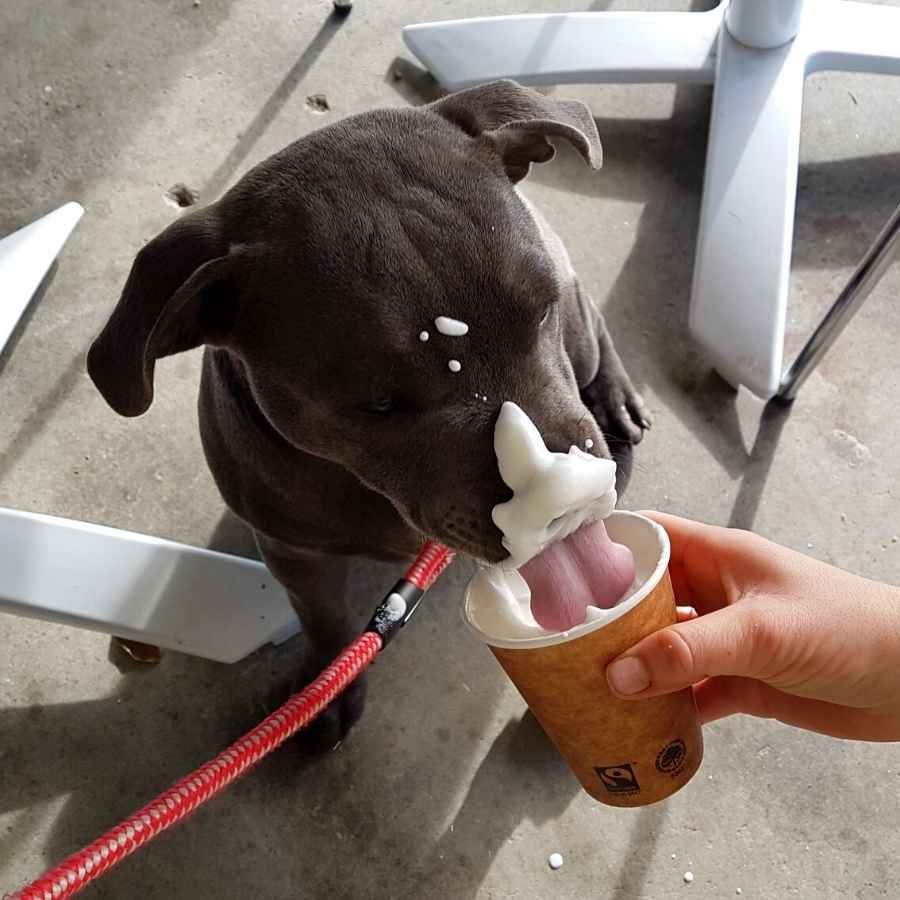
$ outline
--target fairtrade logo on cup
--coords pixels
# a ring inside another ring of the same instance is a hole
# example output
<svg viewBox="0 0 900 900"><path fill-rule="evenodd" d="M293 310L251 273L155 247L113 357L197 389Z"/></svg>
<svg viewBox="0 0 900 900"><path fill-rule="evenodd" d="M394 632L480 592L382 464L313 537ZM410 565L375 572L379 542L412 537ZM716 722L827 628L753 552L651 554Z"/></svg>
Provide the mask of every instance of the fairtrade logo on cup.
<svg viewBox="0 0 900 900"><path fill-rule="evenodd" d="M603 784L610 793L635 793L640 791L640 786L631 764L621 764L616 766L602 767L595 767L595 771Z"/></svg>

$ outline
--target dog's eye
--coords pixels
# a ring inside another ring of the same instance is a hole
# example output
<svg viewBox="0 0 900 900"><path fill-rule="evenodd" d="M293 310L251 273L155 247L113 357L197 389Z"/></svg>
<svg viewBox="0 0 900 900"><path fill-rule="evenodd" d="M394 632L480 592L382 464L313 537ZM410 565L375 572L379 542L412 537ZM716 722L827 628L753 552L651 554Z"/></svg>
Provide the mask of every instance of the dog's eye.
<svg viewBox="0 0 900 900"><path fill-rule="evenodd" d="M396 393L383 395L374 400L362 403L357 406L358 410L371 416L387 417L393 415L414 413L418 410L415 402L405 395Z"/></svg>
<svg viewBox="0 0 900 900"><path fill-rule="evenodd" d="M383 415L390 413L395 409L395 403L392 397L386 396L372 402L365 404L361 407L363 411L374 414Z"/></svg>

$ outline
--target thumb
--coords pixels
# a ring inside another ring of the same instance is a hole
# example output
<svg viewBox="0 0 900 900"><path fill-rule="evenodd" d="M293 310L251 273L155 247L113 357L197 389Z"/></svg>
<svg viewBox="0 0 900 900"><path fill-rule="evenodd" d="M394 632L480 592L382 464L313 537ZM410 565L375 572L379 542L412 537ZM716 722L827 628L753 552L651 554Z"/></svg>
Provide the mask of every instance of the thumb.
<svg viewBox="0 0 900 900"><path fill-rule="evenodd" d="M677 691L715 675L737 675L753 677L760 668L758 629L749 616L737 606L728 606L698 618L667 627L646 637L611 663L607 669L607 681L612 691L620 697L639 699Z"/></svg>

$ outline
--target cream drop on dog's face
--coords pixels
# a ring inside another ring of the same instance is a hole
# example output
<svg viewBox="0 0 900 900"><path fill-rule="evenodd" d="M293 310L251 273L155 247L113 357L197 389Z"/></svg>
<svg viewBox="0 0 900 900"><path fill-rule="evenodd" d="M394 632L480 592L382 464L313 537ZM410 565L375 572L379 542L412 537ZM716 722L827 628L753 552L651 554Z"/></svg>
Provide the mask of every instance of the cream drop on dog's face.
<svg viewBox="0 0 900 900"><path fill-rule="evenodd" d="M506 81L453 96L420 110L384 110L355 117L314 133L258 166L221 200L174 223L139 254L119 305L89 355L89 371L111 405L123 415L140 414L151 404L154 359L204 343L228 352L243 375L249 401L284 442L302 453L338 464L391 504L412 528L480 558L496 561L505 556L490 510L510 496L497 471L492 432L501 403L510 399L527 412L551 450L566 451L572 444L609 456L603 432L579 393L603 366L603 323L582 291L558 240L514 187L531 165L553 155L547 136L568 138L590 164L599 165L600 149L592 119L581 104L554 101ZM466 323L464 329L435 323L440 316Z"/></svg>

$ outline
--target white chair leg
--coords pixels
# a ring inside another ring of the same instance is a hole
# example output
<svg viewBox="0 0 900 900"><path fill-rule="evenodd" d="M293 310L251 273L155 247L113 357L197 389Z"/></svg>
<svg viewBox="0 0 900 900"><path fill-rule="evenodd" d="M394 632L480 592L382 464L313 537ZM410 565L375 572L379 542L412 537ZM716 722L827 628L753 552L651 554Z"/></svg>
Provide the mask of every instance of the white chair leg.
<svg viewBox="0 0 900 900"><path fill-rule="evenodd" d="M807 42L809 57L807 72L826 70L850 71L900 76L900 8L843 0L819 0L815 4L817 15L804 18L803 29L810 28Z"/></svg>
<svg viewBox="0 0 900 900"><path fill-rule="evenodd" d="M56 210L0 240L0 351L2 351L44 277L84 212L79 203L69 202Z"/></svg>
<svg viewBox="0 0 900 900"><path fill-rule="evenodd" d="M778 392L781 375L797 178L805 56L796 41L775 49L759 50L740 45L724 27L721 32L689 318L690 331L709 353L719 373L735 385L743 384L766 399Z"/></svg>
<svg viewBox="0 0 900 900"><path fill-rule="evenodd" d="M550 84L605 82L710 82L713 78L715 45L722 17L722 7L702 13L639 13L596 12L490 17L412 25L403 29L403 38L409 48L446 89L454 90L501 78L511 78L526 84Z"/></svg>
<svg viewBox="0 0 900 900"><path fill-rule="evenodd" d="M299 631L299 622L282 587L259 562L134 533L76 521L0 508L0 612L66 624L137 640L227 663L235 662L268 642L279 643Z"/></svg>

